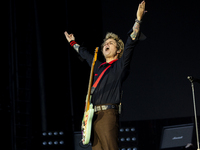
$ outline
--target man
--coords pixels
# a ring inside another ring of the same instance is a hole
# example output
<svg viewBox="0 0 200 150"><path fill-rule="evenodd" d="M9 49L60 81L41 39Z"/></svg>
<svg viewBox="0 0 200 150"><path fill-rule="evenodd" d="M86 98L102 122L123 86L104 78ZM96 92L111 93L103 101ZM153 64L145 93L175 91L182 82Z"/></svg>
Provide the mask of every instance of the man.
<svg viewBox="0 0 200 150"><path fill-rule="evenodd" d="M133 27L133 29L129 35L124 49L124 43L116 34L112 33L107 33L107 34L101 47L101 49L106 61L107 62L103 63L97 60L95 65L94 72L94 83L99 76L104 70L106 68L111 65L106 71L97 86L92 96L92 104L93 102L95 112L93 120L93 135L92 150L118 150L118 107L120 103L121 99L122 84L128 74L130 67L130 63L135 45L136 45L139 37L139 32L141 20L145 12L145 1L142 1L138 7L137 14L137 18ZM93 55L90 54L85 47L81 47L80 45L75 42L75 38L73 34L69 34L65 31L65 35L67 40L70 44L88 63L91 66L93 59Z"/></svg>

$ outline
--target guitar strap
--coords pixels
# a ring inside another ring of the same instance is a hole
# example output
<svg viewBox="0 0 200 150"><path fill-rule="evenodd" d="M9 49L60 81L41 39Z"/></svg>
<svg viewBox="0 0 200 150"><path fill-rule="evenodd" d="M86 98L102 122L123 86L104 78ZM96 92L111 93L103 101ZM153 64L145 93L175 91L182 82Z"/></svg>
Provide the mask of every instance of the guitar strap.
<svg viewBox="0 0 200 150"><path fill-rule="evenodd" d="M112 66L110 64L109 66L105 68L97 79L93 85L91 89L91 96L93 94L99 82L108 68Z"/></svg>
<svg viewBox="0 0 200 150"><path fill-rule="evenodd" d="M105 68L97 79L93 85L91 89L91 96L93 94L99 82L106 71L110 66L111 68L111 63L109 66ZM121 101L120 99L119 110L119 114L121 114ZM123 91L121 93L121 98L122 100Z"/></svg>

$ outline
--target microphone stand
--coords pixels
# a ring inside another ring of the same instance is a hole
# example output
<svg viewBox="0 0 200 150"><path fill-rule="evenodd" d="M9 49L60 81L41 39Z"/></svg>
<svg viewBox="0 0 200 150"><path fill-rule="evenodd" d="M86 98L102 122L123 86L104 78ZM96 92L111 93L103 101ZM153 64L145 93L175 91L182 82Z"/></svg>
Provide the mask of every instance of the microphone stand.
<svg viewBox="0 0 200 150"><path fill-rule="evenodd" d="M200 150L199 145L199 139L198 130L197 117L196 109L195 98L194 88L194 84L192 79L188 78L190 80L192 89L193 101L194 110L195 122L196 132L197 146L197 150Z"/></svg>

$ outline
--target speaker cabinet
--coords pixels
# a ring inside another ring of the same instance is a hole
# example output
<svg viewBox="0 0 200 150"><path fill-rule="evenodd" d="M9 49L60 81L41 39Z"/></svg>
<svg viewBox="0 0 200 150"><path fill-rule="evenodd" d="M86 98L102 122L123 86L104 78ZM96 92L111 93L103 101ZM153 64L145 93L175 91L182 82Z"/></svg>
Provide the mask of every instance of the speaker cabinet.
<svg viewBox="0 0 200 150"><path fill-rule="evenodd" d="M81 131L78 131L74 132L74 146L75 150L92 150L92 148L91 144L87 145L83 145L81 141L82 135Z"/></svg>

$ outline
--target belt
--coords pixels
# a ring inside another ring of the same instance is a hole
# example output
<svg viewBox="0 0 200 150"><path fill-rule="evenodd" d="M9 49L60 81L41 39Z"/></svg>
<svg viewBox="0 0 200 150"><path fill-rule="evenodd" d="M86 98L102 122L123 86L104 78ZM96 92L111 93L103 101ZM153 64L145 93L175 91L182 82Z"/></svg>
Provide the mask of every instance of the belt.
<svg viewBox="0 0 200 150"><path fill-rule="evenodd" d="M118 107L118 105L101 105L99 106L94 106L94 112L101 111L102 110L113 109L117 109Z"/></svg>

